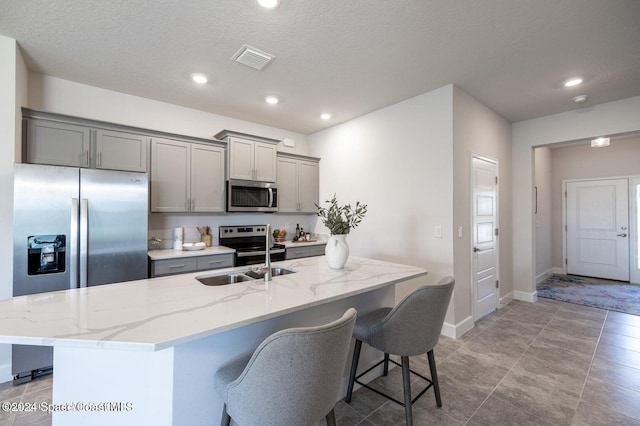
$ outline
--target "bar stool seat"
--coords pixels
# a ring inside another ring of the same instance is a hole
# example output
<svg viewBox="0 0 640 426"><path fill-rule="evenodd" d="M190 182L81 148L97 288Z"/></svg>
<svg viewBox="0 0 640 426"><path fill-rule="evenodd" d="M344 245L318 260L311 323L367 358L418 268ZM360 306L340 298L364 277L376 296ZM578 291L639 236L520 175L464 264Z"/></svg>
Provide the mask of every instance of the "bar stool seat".
<svg viewBox="0 0 640 426"><path fill-rule="evenodd" d="M356 317L356 310L350 307L341 318L328 324L314 327L292 328L276 332L263 341L252 355L232 361L219 369L214 376L214 386L224 403L221 425L229 426L232 417L237 424L245 426L313 425L324 418L329 426L335 426L334 406L340 395L343 374Z"/></svg>
<svg viewBox="0 0 640 426"><path fill-rule="evenodd" d="M354 385L357 383L405 407L406 425L412 426L412 404L428 390L433 387L438 408L442 405L433 350L438 341L455 282L452 277L444 277L437 285L420 287L406 297L393 308L381 308L357 317L353 335L356 340L345 402L350 403ZM357 380L378 366L384 364L383 375L387 375L389 362L401 366L403 375L404 403L369 385ZM361 347L363 342L384 352L384 359L370 368L356 376ZM409 357L427 353L431 374L430 379L410 369ZM411 398L410 376L411 372L429 383L415 398ZM400 356L402 363L397 363L389 358L390 354Z"/></svg>

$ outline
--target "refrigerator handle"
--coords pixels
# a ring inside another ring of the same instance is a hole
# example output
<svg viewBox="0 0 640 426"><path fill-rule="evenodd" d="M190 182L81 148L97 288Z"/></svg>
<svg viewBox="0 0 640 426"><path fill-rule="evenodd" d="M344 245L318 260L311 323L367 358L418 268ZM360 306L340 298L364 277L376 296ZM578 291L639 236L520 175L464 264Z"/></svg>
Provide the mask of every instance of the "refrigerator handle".
<svg viewBox="0 0 640 426"><path fill-rule="evenodd" d="M88 249L88 199L82 197L80 206L79 235L79 277L79 287L82 288L87 287L87 271Z"/></svg>
<svg viewBox="0 0 640 426"><path fill-rule="evenodd" d="M71 198L71 213L69 251L70 256L69 257L70 273L69 288L73 289L78 287L78 246L79 208L78 198Z"/></svg>

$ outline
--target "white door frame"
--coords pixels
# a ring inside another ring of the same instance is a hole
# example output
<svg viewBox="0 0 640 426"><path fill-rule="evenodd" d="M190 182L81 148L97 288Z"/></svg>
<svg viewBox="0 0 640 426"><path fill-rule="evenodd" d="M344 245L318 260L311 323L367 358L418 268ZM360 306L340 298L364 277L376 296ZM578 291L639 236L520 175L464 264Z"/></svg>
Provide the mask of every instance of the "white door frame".
<svg viewBox="0 0 640 426"><path fill-rule="evenodd" d="M639 247L638 246L638 232L640 232L637 225L638 216L637 215L640 210L640 206L637 205L634 192L633 193L634 182L640 181L640 175L629 175L625 176L608 176L578 179L568 179L562 181L562 252L563 260L567 259L567 220L566 216L567 210L567 199L565 195L567 190L567 183L572 182L585 182L597 180L620 179L629 179L629 245L630 263L629 267L630 271L630 282L640 284L638 280L638 274L633 273L633 265L634 259L637 259ZM562 264L562 273L567 275L567 267L566 260ZM634 281L634 274L636 278Z"/></svg>
<svg viewBox="0 0 640 426"><path fill-rule="evenodd" d="M495 219L496 229L499 229L499 189L500 185L499 170L499 163L497 159L477 154L472 152L470 155L469 164L470 176L469 174L470 202L469 229L470 234L469 245L469 253L470 267L469 269L471 289L471 308L472 318L475 323L476 319L476 306L475 299L476 289L474 273L474 238L471 232L474 232L473 223L473 207L474 199L473 188L474 184L473 169L473 159L477 159L496 164L496 176L498 179L495 189L495 205L496 203ZM500 255L499 234L495 240L495 276L498 283L500 279L500 271L499 264ZM495 303L496 311L499 306L500 292L499 286L495 293Z"/></svg>
<svg viewBox="0 0 640 426"><path fill-rule="evenodd" d="M629 206L630 214L629 229L630 233L629 237L630 245L630 282L636 284L640 284L640 266L639 262L640 250L640 240L639 236L640 230L640 206L638 202L638 197L636 191L636 185L640 185L640 176L631 176L629 179Z"/></svg>

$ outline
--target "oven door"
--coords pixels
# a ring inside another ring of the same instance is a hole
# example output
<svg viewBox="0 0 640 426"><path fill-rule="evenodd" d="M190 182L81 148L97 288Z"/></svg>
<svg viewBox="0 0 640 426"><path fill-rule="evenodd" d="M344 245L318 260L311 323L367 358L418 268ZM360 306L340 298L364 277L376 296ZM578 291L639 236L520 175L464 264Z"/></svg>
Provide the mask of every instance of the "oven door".
<svg viewBox="0 0 640 426"><path fill-rule="evenodd" d="M227 201L227 212L277 212L278 208L277 199L277 187L274 183L237 180L228 180Z"/></svg>
<svg viewBox="0 0 640 426"><path fill-rule="evenodd" d="M259 264L265 264L265 251L252 251L250 252L236 252L236 262L235 266L241 266ZM285 260L285 249L271 249L270 254L270 258L272 262L276 262Z"/></svg>

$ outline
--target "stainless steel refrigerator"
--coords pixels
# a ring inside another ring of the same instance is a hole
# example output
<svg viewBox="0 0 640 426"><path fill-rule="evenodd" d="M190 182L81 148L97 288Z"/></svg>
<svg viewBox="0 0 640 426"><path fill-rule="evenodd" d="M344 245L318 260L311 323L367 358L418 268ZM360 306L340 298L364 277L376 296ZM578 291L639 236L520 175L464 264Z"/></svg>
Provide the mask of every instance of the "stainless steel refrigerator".
<svg viewBox="0 0 640 426"><path fill-rule="evenodd" d="M148 264L147 256L148 176L144 173L114 171L28 164L14 164L13 295L17 296L98 285L147 278ZM13 345L12 372L15 378L14 383L26 381L35 376L50 371L53 361L52 347Z"/></svg>

